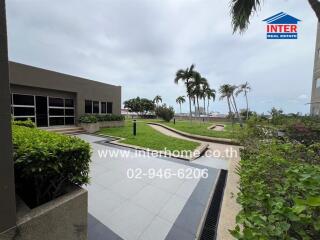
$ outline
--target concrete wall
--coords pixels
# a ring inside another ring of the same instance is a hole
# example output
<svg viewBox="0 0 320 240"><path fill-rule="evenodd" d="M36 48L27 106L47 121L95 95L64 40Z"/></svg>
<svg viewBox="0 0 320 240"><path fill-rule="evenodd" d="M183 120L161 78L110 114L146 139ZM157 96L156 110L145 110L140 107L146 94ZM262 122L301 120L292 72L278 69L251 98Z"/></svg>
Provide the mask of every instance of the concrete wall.
<svg viewBox="0 0 320 240"><path fill-rule="evenodd" d="M10 108L10 99L9 78L8 63L7 40L5 5L5 0L0 0L0 133L0 172L0 232L1 232L15 225L16 217L15 195L14 172L12 153L11 119Z"/></svg>
<svg viewBox="0 0 320 240"><path fill-rule="evenodd" d="M21 201L17 209L17 213L18 217L17 222L17 226L3 233L0 233L0 240L61 240L65 239L72 240L87 240L87 199L88 195L86 190L78 187L75 187L68 193L58 198L31 210Z"/></svg>
<svg viewBox="0 0 320 240"><path fill-rule="evenodd" d="M314 66L314 70L312 87L311 104L310 111L312 115L316 115L320 116L320 88L317 89L316 86L317 79L320 79L320 26L318 22L317 30L317 34L315 51Z"/></svg>
<svg viewBox="0 0 320 240"><path fill-rule="evenodd" d="M10 72L10 82L16 90L20 85L20 90L22 90L24 86L36 88L39 93L50 90L66 92L75 96L76 100L76 112L77 116L83 115L85 112L85 100L113 102L113 114L121 114L121 86L116 86L82 78L34 67L18 63L10 62L9 66Z"/></svg>

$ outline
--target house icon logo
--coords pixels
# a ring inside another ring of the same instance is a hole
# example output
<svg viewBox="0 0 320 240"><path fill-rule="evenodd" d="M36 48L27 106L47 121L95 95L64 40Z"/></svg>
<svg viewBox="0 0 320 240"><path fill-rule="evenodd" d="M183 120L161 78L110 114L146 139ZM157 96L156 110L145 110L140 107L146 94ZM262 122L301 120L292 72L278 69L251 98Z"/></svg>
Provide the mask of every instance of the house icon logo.
<svg viewBox="0 0 320 240"><path fill-rule="evenodd" d="M282 12L263 20L263 21L267 23L267 27L266 28L267 34L266 38L269 39L298 39L298 22L302 20L300 20L283 12Z"/></svg>

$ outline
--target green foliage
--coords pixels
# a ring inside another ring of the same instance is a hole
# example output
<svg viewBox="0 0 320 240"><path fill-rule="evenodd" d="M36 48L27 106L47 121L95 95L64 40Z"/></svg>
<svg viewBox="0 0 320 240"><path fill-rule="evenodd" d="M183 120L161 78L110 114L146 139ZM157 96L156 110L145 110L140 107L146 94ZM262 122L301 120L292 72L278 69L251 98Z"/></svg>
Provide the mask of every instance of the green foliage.
<svg viewBox="0 0 320 240"><path fill-rule="evenodd" d="M124 107L128 109L130 113L131 112L134 112L139 114L140 115L146 115L146 114L151 112L154 111L155 107L154 101L144 98L137 97L137 98L130 99L124 102Z"/></svg>
<svg viewBox="0 0 320 240"><path fill-rule="evenodd" d="M18 126L23 126L31 128L35 128L36 126L34 122L33 122L29 119L24 121L14 120L13 119L12 124Z"/></svg>
<svg viewBox="0 0 320 240"><path fill-rule="evenodd" d="M240 176L240 192L237 199L242 206L242 210L237 217L237 227L229 232L238 239L320 239L320 189L319 185L320 177L320 143L313 141L302 141L305 137L305 125L292 128L295 124L303 122L312 125L314 128L318 122L302 117L290 117L282 116L282 122L280 126L271 124L266 120L257 116L250 118L240 136L240 140L244 147L241 151L241 159L238 173ZM279 130L285 130L285 136L279 138L277 134ZM315 134L314 129L308 128L307 134Z"/></svg>
<svg viewBox="0 0 320 240"><path fill-rule="evenodd" d="M123 121L125 118L125 116L120 115L108 114L106 115L96 115L96 117L98 121L98 122L105 121Z"/></svg>
<svg viewBox="0 0 320 240"><path fill-rule="evenodd" d="M91 115L87 114L89 115L83 115L79 118L79 122L82 123L93 123L105 121L122 121L126 118L124 116L120 115L109 114L103 115Z"/></svg>
<svg viewBox="0 0 320 240"><path fill-rule="evenodd" d="M174 117L174 113L175 113L173 108L172 107L168 107L164 104L161 106L157 107L155 112L157 117L161 118L162 119L167 122L171 122L169 121Z"/></svg>
<svg viewBox="0 0 320 240"><path fill-rule="evenodd" d="M67 185L72 184L80 185L88 183L89 181L90 145L79 138L67 136L34 128L30 128L13 125L13 138L14 154L13 154L15 170L15 181L17 190L21 195L26 197L26 202L33 207L53 199L63 194Z"/></svg>
<svg viewBox="0 0 320 240"><path fill-rule="evenodd" d="M96 116L94 115L89 114L87 115L83 115L79 117L79 122L82 123L94 123L98 122L98 120Z"/></svg>

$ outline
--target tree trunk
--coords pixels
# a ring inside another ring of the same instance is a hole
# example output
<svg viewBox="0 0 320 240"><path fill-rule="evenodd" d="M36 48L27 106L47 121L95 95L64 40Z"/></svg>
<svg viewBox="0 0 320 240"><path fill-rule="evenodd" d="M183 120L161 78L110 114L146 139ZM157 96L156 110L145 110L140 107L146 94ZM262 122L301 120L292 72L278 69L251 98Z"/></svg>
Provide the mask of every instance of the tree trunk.
<svg viewBox="0 0 320 240"><path fill-rule="evenodd" d="M248 110L249 112L248 100L247 96L247 92L245 91L246 104L247 110L247 115L246 117L247 121L249 117L249 113Z"/></svg>
<svg viewBox="0 0 320 240"><path fill-rule="evenodd" d="M233 94L232 93L232 98L234 103L236 114L239 120L240 125L242 128L242 120L237 108L236 102Z"/></svg>
<svg viewBox="0 0 320 240"><path fill-rule="evenodd" d="M180 114L182 114L181 106L181 102L179 105L180 105Z"/></svg>
<svg viewBox="0 0 320 240"><path fill-rule="evenodd" d="M207 110L209 116L209 105L210 99L208 97Z"/></svg>
<svg viewBox="0 0 320 240"><path fill-rule="evenodd" d="M232 113L230 103L230 98L228 97L227 99L229 111L229 115L231 118Z"/></svg>
<svg viewBox="0 0 320 240"><path fill-rule="evenodd" d="M318 19L318 23L320 20L320 2L317 0L308 0L308 1L316 15Z"/></svg>
<svg viewBox="0 0 320 240"><path fill-rule="evenodd" d="M199 103L199 99L197 95L196 99L197 101L197 107L199 118L200 116Z"/></svg>
<svg viewBox="0 0 320 240"><path fill-rule="evenodd" d="M206 113L206 109L205 105L206 101L205 103L205 97L203 98L204 110L205 115Z"/></svg>

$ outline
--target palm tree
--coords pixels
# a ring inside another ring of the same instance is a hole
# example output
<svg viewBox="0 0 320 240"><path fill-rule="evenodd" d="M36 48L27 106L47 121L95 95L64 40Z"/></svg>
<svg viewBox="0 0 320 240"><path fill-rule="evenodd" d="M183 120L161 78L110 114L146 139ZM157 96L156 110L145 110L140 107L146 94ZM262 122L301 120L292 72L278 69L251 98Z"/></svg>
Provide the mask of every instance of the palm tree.
<svg viewBox="0 0 320 240"><path fill-rule="evenodd" d="M185 96L180 96L176 99L176 103L180 105L180 115L182 113L181 108L181 103L182 105L185 101Z"/></svg>
<svg viewBox="0 0 320 240"><path fill-rule="evenodd" d="M235 85L231 85L230 90L232 101L230 102L234 104L233 105L235 110L235 112L239 120L241 127L242 125L242 120L238 110L235 98L235 91L237 88L237 86Z"/></svg>
<svg viewBox="0 0 320 240"><path fill-rule="evenodd" d="M212 98L213 102L215 101L216 93L217 92L213 89L208 88L206 92L206 96L208 101L207 104L207 111L209 115L209 103Z"/></svg>
<svg viewBox="0 0 320 240"><path fill-rule="evenodd" d="M202 93L202 89L204 85L208 84L206 79L204 77L203 78L199 72L194 72L193 78L191 79L190 84L190 90L195 97L195 98L197 105L197 110L199 114L199 118L200 117L199 104L199 98L200 98Z"/></svg>
<svg viewBox="0 0 320 240"><path fill-rule="evenodd" d="M187 92L187 95L189 99L189 108L190 120L192 119L191 102L191 97L189 84L194 74L194 69L195 65L193 64L189 67L191 68L184 69L186 70L181 69L176 72L176 76L174 80L174 81L177 85L180 79L182 81L185 83Z"/></svg>
<svg viewBox="0 0 320 240"><path fill-rule="evenodd" d="M229 111L229 116L232 116L231 102L230 98L231 98L232 91L231 87L233 87L229 84L225 84L221 85L219 89L220 97L219 99L222 100L226 98L227 100Z"/></svg>
<svg viewBox="0 0 320 240"><path fill-rule="evenodd" d="M155 102L158 108L158 103L160 103L161 102L162 104L162 97L158 95L153 99L154 104Z"/></svg>
<svg viewBox="0 0 320 240"><path fill-rule="evenodd" d="M251 90L251 88L248 82L244 82L246 83L239 85L237 90L235 94L236 94L237 97L240 93L244 93L244 95L246 99L246 119L248 119L249 115L248 96L247 98L248 91L249 93Z"/></svg>
<svg viewBox="0 0 320 240"><path fill-rule="evenodd" d="M203 99L204 113L206 113L206 103L207 93L210 89L209 83L206 81L202 84L202 88L200 94L200 98Z"/></svg>
<svg viewBox="0 0 320 240"><path fill-rule="evenodd" d="M250 17L256 13L259 10L262 3L262 0L253 0L249 1L243 0L232 0L231 5L231 11L233 30L234 32L239 31L240 33L245 31L250 23ZM320 22L320 2L317 0L307 0L314 11L318 19L318 22Z"/></svg>

